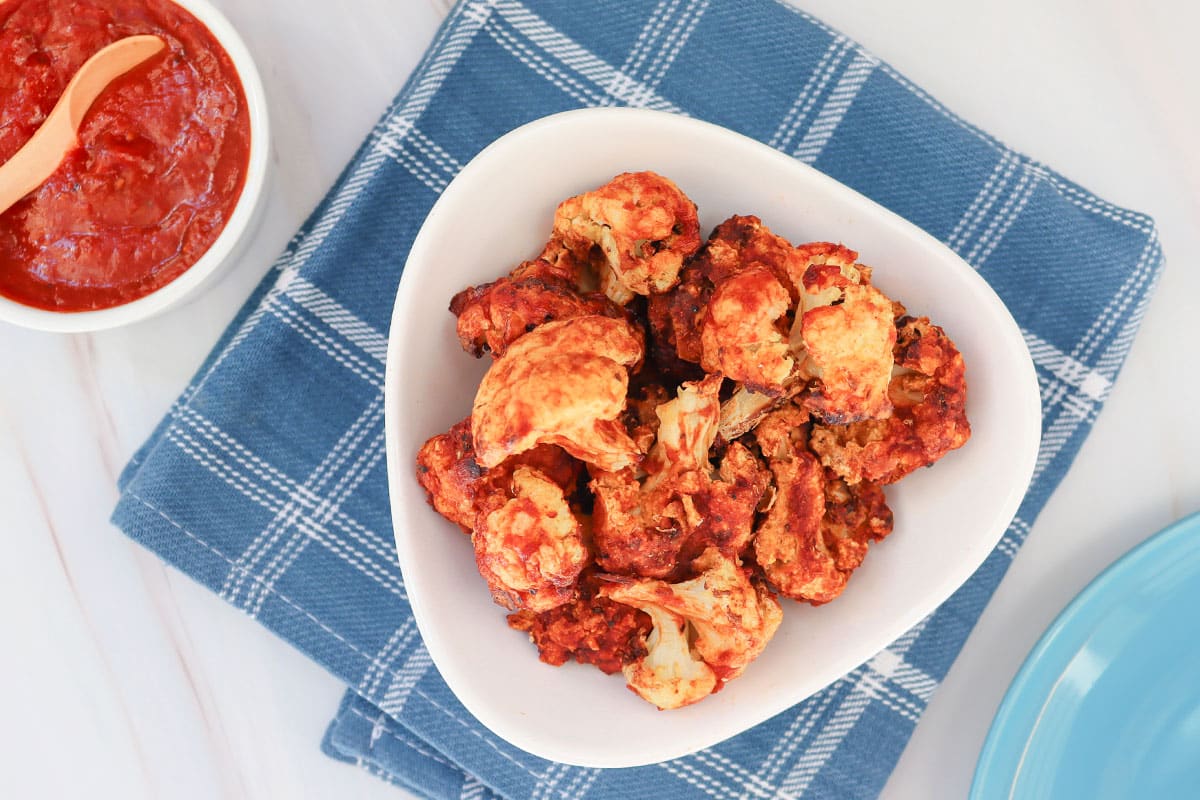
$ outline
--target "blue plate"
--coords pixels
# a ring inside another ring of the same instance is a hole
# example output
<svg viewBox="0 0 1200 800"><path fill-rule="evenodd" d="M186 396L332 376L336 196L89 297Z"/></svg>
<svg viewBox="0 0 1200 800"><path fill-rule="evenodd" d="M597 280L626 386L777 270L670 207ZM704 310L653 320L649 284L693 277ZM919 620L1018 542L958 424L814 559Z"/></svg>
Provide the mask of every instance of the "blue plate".
<svg viewBox="0 0 1200 800"><path fill-rule="evenodd" d="M1198 514L1179 521L1129 552L1092 582L1057 618L1031 653L1003 699L981 754L970 795L971 800L1002 798L1154 798L1200 798L1200 518Z"/></svg>

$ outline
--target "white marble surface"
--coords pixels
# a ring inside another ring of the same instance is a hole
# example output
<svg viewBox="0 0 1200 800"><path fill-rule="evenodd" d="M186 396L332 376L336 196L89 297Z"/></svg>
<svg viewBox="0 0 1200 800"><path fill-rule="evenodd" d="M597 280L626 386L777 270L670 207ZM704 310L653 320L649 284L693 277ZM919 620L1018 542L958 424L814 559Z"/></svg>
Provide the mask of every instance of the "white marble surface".
<svg viewBox="0 0 1200 800"><path fill-rule="evenodd" d="M242 265L197 302L127 331L60 337L0 327L0 631L0 798L396 797L398 791L318 753L318 741L342 691L336 682L285 644L128 541L108 524L117 472L166 409L278 251L331 182L419 57L448 5L441 0L255 0L214 0L233 20L262 66L273 108L277 167L266 223ZM1200 88L1200 53L1191 38L1200 27L1200 7L1188 0L1165 0L1139 8L1119 0L1011 0L1007 2L803 0L803 6L858 39L969 119L1115 202L1151 213L1159 223L1169 266L1120 381L1073 470L1053 497L918 729L884 793L887 799L963 797L994 710L1023 657L1055 614L1105 565L1160 527L1200 507L1200 376L1191 347L1200 337L1200 269Z"/></svg>

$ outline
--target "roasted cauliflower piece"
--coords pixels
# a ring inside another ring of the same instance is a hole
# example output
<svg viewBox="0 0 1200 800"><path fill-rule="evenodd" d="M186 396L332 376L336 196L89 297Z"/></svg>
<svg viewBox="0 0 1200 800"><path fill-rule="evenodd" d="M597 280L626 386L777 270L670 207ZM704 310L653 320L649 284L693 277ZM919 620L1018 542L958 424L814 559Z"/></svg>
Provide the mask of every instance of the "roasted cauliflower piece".
<svg viewBox="0 0 1200 800"><path fill-rule="evenodd" d="M793 380L786 384L781 394L769 394L752 390L745 386L738 386L730 397L721 404L718 431L718 442L731 442L755 428L767 414L786 405L796 393L804 388L804 382Z"/></svg>
<svg viewBox="0 0 1200 800"><path fill-rule="evenodd" d="M863 481L850 486L830 470L824 470L825 515L822 521L822 532L827 547L834 555L836 568L847 576L863 562L868 549L868 543L881 540L892 532L894 520L882 487L878 484Z"/></svg>
<svg viewBox="0 0 1200 800"><path fill-rule="evenodd" d="M606 470L618 470L638 462L640 453L618 418L625 409L629 369L639 365L645 352L639 330L625 320L592 315L546 323L512 343L504 356L494 361L479 385L472 412L472 431L479 464L491 468L509 457L543 443L556 444L578 459Z"/></svg>
<svg viewBox="0 0 1200 800"><path fill-rule="evenodd" d="M751 451L737 443L729 446L718 466L712 466L708 453L716 436L721 378L713 375L701 382L682 385L675 399L657 406L659 422L656 441L642 465L646 476L640 477L632 468L617 472L593 470L590 487L594 495L593 534L599 567L613 574L677 579L689 573L691 561L709 546L735 558L749 543L756 509L770 477Z"/></svg>
<svg viewBox="0 0 1200 800"><path fill-rule="evenodd" d="M621 668L630 689L662 710L676 709L700 701L715 691L719 684L716 672L689 647L689 626L685 618L648 603L642 610L652 621L652 629L644 642L648 654Z"/></svg>
<svg viewBox="0 0 1200 800"><path fill-rule="evenodd" d="M643 493L641 484L633 467L618 471L593 470L589 488L593 496L592 532L597 565L603 570L614 574L661 577L671 574L677 568L677 557L681 544L681 532L671 525L655 525L653 521L663 519L665 507L671 500L669 495L651 496Z"/></svg>
<svg viewBox="0 0 1200 800"><path fill-rule="evenodd" d="M418 480L426 492L429 503L442 515L469 533L475 528L479 514L489 512L506 499L513 470L519 466L532 467L551 479L567 494L574 494L583 466L560 448L552 445L541 445L512 457L488 471L476 461L471 429L471 419L467 418L454 425L448 432L430 438L420 449L416 460Z"/></svg>
<svg viewBox="0 0 1200 800"><path fill-rule="evenodd" d="M782 285L789 289L793 306L797 300L795 287L809 263L809 252L792 246L788 241L772 232L758 217L735 215L721 223L713 232L696 261L706 277L715 285L722 282L751 264L759 264L769 268Z"/></svg>
<svg viewBox="0 0 1200 800"><path fill-rule="evenodd" d="M474 527L477 512L475 508L476 496L482 491L489 491L491 487L484 487L486 471L476 462L469 417L454 425L448 432L431 437L421 446L416 459L418 480L425 492L429 503L443 516L461 527L465 532L470 533Z"/></svg>
<svg viewBox="0 0 1200 800"><path fill-rule="evenodd" d="M754 534L754 559L772 585L784 596L801 601L817 598L822 602L837 595L844 586L845 577L835 570L821 533L821 522L824 516L823 469L815 457L801 450L796 450L787 458L771 458L768 463L774 478L774 491L769 509Z"/></svg>
<svg viewBox="0 0 1200 800"><path fill-rule="evenodd" d="M790 352L785 319L790 303L788 291L765 264L753 263L717 284L711 296L701 323L701 365L707 372L721 374L755 391L778 394L782 390L793 370L794 362Z"/></svg>
<svg viewBox="0 0 1200 800"><path fill-rule="evenodd" d="M764 457L770 462L791 459L796 453L804 450L808 438L810 415L806 410L793 403L787 403L764 417L753 432L753 437Z"/></svg>
<svg viewBox="0 0 1200 800"><path fill-rule="evenodd" d="M574 599L578 577L591 558L580 522L572 512L560 487L544 475L531 468L520 467L513 471L511 486L512 496L504 504L481 519L472 536L478 570L487 582L495 601L506 608L543 612Z"/></svg>
<svg viewBox="0 0 1200 800"><path fill-rule="evenodd" d="M827 243L811 243L797 249L811 251L810 262L800 281L800 302L791 333L792 346L800 360L802 374L817 381L808 391L806 405L827 423L839 424L886 416L891 407L888 391L896 333L892 301L870 284L870 269L853 263L857 254L840 246Z"/></svg>
<svg viewBox="0 0 1200 800"><path fill-rule="evenodd" d="M685 259L693 255L700 245L698 217L695 204L671 181L651 171L620 174L600 188L568 199L559 205L555 213L554 235L580 258L586 260L593 248L598 247L604 255L606 264L599 284L605 294L616 303L624 306L633 296L665 291L675 283Z"/></svg>
<svg viewBox="0 0 1200 800"><path fill-rule="evenodd" d="M692 364L697 372L702 353L700 326L701 313L707 306L713 290L712 284L698 264L698 258L683 268L678 284L666 293L650 295L647 302L647 315L650 337L655 346L655 360L659 367L670 374L685 373Z"/></svg>
<svg viewBox="0 0 1200 800"><path fill-rule="evenodd" d="M789 293L789 305L794 305L794 291L791 287L791 273L802 268L799 264L789 267L789 261L795 258L794 249L787 241L771 233L757 217L733 216L717 227L694 258L682 270L678 284L665 294L651 294L648 304L648 321L653 340L662 344L664 351L672 349L679 362L700 364L702 356L701 328L715 287L737 274L752 263L766 268ZM664 354L659 357L667 371L679 371Z"/></svg>
<svg viewBox="0 0 1200 800"><path fill-rule="evenodd" d="M700 572L697 578L670 586L672 599L664 602L664 607L686 617L697 633L694 640L695 651L716 671L722 684L739 676L762 651L773 636L782 620L782 610L778 601L762 583L751 581L750 571L711 547L694 562L693 568Z"/></svg>
<svg viewBox="0 0 1200 800"><path fill-rule="evenodd" d="M931 465L947 453L965 444L971 433L966 414L966 388L964 364L960 353L945 332L925 317L916 318L905 316L896 322L897 339L894 349L895 364L898 369L889 386L889 396L894 409L890 417L844 425L815 425L812 432L811 446L823 463L850 484L866 481L885 484L894 483L919 467Z"/></svg>
<svg viewBox="0 0 1200 800"><path fill-rule="evenodd" d="M831 601L843 591L851 574L864 560L869 541L881 539L892 530L892 516L880 487L866 482L850 487L830 471L825 470L805 446L804 412L793 405L767 416L754 432L774 477L774 496L764 519L754 534L754 557L768 579L785 597L818 605Z"/></svg>
<svg viewBox="0 0 1200 800"><path fill-rule="evenodd" d="M545 612L535 613L527 610L510 614L507 619L511 628L527 632L537 648L542 661L557 667L572 659L582 663L593 664L607 674L612 674L647 655L646 639L653 627L647 614L631 607L597 595L599 585L594 573L585 572L580 581L580 596L572 601Z"/></svg>
<svg viewBox="0 0 1200 800"><path fill-rule="evenodd" d="M477 357L489 352L496 357L502 356L510 344L539 326L552 321L590 315L601 315L617 318L624 318L622 310L601 294L580 294L563 279L550 274L538 275L530 271L517 278L507 277L459 292L451 301L450 310L457 318L457 332L464 350Z"/></svg>
<svg viewBox="0 0 1200 800"><path fill-rule="evenodd" d="M709 376L702 381L682 384L676 398L660 405L656 409L659 425L655 444L647 456L644 467L651 477L648 483L650 487L674 473L700 469L709 470L709 451L716 436L720 410L719 393L722 379L718 376Z"/></svg>
<svg viewBox="0 0 1200 800"><path fill-rule="evenodd" d="M681 385L677 397L654 408L658 422L655 441L642 465L645 475L640 476L632 468L619 471L592 470L591 490L594 496L593 529L598 565L608 573L665 577L679 569L679 554L689 530L704 521L695 504L695 495L707 489L711 481L708 451L715 437L719 406L718 395L721 379L712 376L699 383Z"/></svg>
<svg viewBox="0 0 1200 800"><path fill-rule="evenodd" d="M719 372L754 394L778 397L799 392L806 380L819 379L810 395L813 409L837 421L883 415L887 410L887 383L890 367L890 301L869 284L870 270L856 263L857 253L840 245L818 242L795 247L751 216L733 216L717 227L695 259L684 269L680 283L667 294L652 297L647 310L656 359L670 369L669 358L657 352L671 346L680 362L698 361L707 373ZM741 402L728 411L740 413L724 427L748 431L770 402L751 407Z"/></svg>
<svg viewBox="0 0 1200 800"><path fill-rule="evenodd" d="M836 292L849 285L870 284L871 274L870 268L858 263L858 253L840 244L825 242L809 242L795 247L791 258L787 263L787 273L796 293L796 298L802 310L806 311L818 305L827 305L837 298ZM822 293L833 291L831 295Z"/></svg>
<svg viewBox="0 0 1200 800"><path fill-rule="evenodd" d="M627 408L623 416L625 427L641 452L649 452L655 443L660 425L657 408L670 400L668 390L660 383L641 383L636 389L631 388L627 402Z"/></svg>
<svg viewBox="0 0 1200 800"><path fill-rule="evenodd" d="M719 480L714 483L710 493L705 521L692 536L688 544L693 549L684 551L685 557L693 555L698 549L715 546L724 554L731 556L742 553L748 546L752 537L756 513L770 486L770 472L748 447L740 442L732 442L726 449L718 468Z"/></svg>
<svg viewBox="0 0 1200 800"><path fill-rule="evenodd" d="M648 480L643 486L631 481L614 488L597 480L593 532L599 566L614 574L679 580L691 576L694 561L705 549L714 548L733 559L748 549L759 503L769 487L770 475L752 452L737 441L728 447L714 475L702 470L683 470L655 486Z"/></svg>
<svg viewBox="0 0 1200 800"><path fill-rule="evenodd" d="M749 571L711 547L696 560L697 578L673 584L657 580L633 580L600 587L601 596L644 610L654 621L658 642L647 641L648 656L623 670L631 689L665 710L696 701L741 674L772 638L783 617L778 601L764 586L751 580ZM655 644L668 646L659 654Z"/></svg>
<svg viewBox="0 0 1200 800"><path fill-rule="evenodd" d="M524 262L510 272L509 277L516 279L535 277L562 281L575 290L584 294L598 291L598 271L602 259L580 257L556 237L552 236L536 259Z"/></svg>

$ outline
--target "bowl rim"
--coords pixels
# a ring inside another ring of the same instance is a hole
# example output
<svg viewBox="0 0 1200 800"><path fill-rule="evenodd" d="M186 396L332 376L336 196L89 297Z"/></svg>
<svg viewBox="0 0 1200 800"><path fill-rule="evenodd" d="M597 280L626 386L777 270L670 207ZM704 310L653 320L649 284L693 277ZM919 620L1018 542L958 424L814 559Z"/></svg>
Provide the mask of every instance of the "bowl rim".
<svg viewBox="0 0 1200 800"><path fill-rule="evenodd" d="M30 306L0 295L0 320L34 330L64 333L92 332L120 327L142 321L163 312L191 295L231 261L244 237L252 229L262 205L270 158L270 123L265 91L259 71L248 47L227 17L208 0L169 0L193 16L207 28L228 55L241 82L249 113L250 145L244 182L240 196L222 231L202 256L176 278L148 294L123 304L102 309L72 312L57 311Z"/></svg>
<svg viewBox="0 0 1200 800"><path fill-rule="evenodd" d="M1033 360L1011 312L981 275L931 234L836 179L750 137L717 124L685 116L644 109L611 107L568 110L533 120L501 136L478 153L439 196L415 238L399 282L391 321L385 385L385 419L389 493L394 536L411 608L430 657L454 695L481 724L503 740L540 757L584 767L613 768L641 766L680 757L734 737L805 698L792 698L751 724L730 733L698 736L689 743L677 743L650 756L614 757L610 754L582 755L569 744L544 737L535 743L518 721L499 713L474 691L476 687L460 678L471 669L448 656L449 645L427 627L434 615L426 606L432 602L424 573L414 574L407 566L420 562L416 538L401 531L408 518L398 481L413 479L408 453L402 452L396 426L403 392L402 359L398 338L403 318L422 302L404 288L413 281L409 265L428 259L433 251L428 223L453 194L453 182L486 169L492 153L507 146L515 138L557 126L567 118L595 124L607 117L641 118L737 138L761 150L764 156L808 172L815 182L831 191L852 194L870 209L873 222L934 246L959 264L968 291L1008 323L997 332L996 351L1012 351L1013 377L1022 387L1012 413L1028 426L1024 439L1013 438L1015 479L995 501L995 520L989 519L989 535L972 544L968 554L929 583L938 589L939 602L926 609L911 609L889 620L885 646L910 629L969 579L993 550L1017 512L1033 478L1041 439L1041 399ZM851 652L837 660L841 676L873 658L874 652L862 658Z"/></svg>

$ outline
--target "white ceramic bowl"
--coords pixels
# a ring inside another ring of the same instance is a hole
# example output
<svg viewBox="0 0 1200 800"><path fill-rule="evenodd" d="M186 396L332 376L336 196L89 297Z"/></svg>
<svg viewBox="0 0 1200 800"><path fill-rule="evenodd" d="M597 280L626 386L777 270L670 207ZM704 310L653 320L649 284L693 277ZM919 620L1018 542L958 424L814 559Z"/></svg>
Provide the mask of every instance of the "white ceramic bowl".
<svg viewBox="0 0 1200 800"><path fill-rule="evenodd" d="M416 620L435 665L462 703L493 733L536 755L577 765L608 767L643 765L683 755L735 735L808 697L867 660L937 607L979 567L1013 517L1032 475L1040 433L1040 401L1032 361L1013 318L987 284L962 260L926 233L829 177L748 138L706 123L655 112L619 108L569 112L533 122L499 139L468 164L437 201L413 245L398 291L391 329L386 381L387 450L393 520L399 557ZM622 679L576 663L557 668L542 664L526 635L511 630L476 571L468 537L432 510L414 476L414 457L421 443L467 415L488 360L474 360L460 349L447 302L462 287L494 279L539 251L549 232L555 204L568 196L599 186L621 171L651 169L672 178L699 206L703 234L732 213L757 214L773 230L793 241L842 240L875 268L874 282L917 314L927 314L956 340L966 360L973 437L966 446L888 490L896 531L873 548L841 597L819 609L784 600L784 622L760 658L720 692L684 709L662 713L624 688Z"/></svg>
<svg viewBox="0 0 1200 800"><path fill-rule="evenodd" d="M222 232L205 253L190 267L174 280L145 296L121 305L93 311L59 312L28 306L0 295L0 320L34 329L56 332L88 332L119 327L152 317L198 294L199 290L236 261L261 218L269 164L270 138L267 102L260 75L247 47L226 17L206 0L172 0L206 26L228 54L240 78L250 114L250 149L244 186L238 201Z"/></svg>

